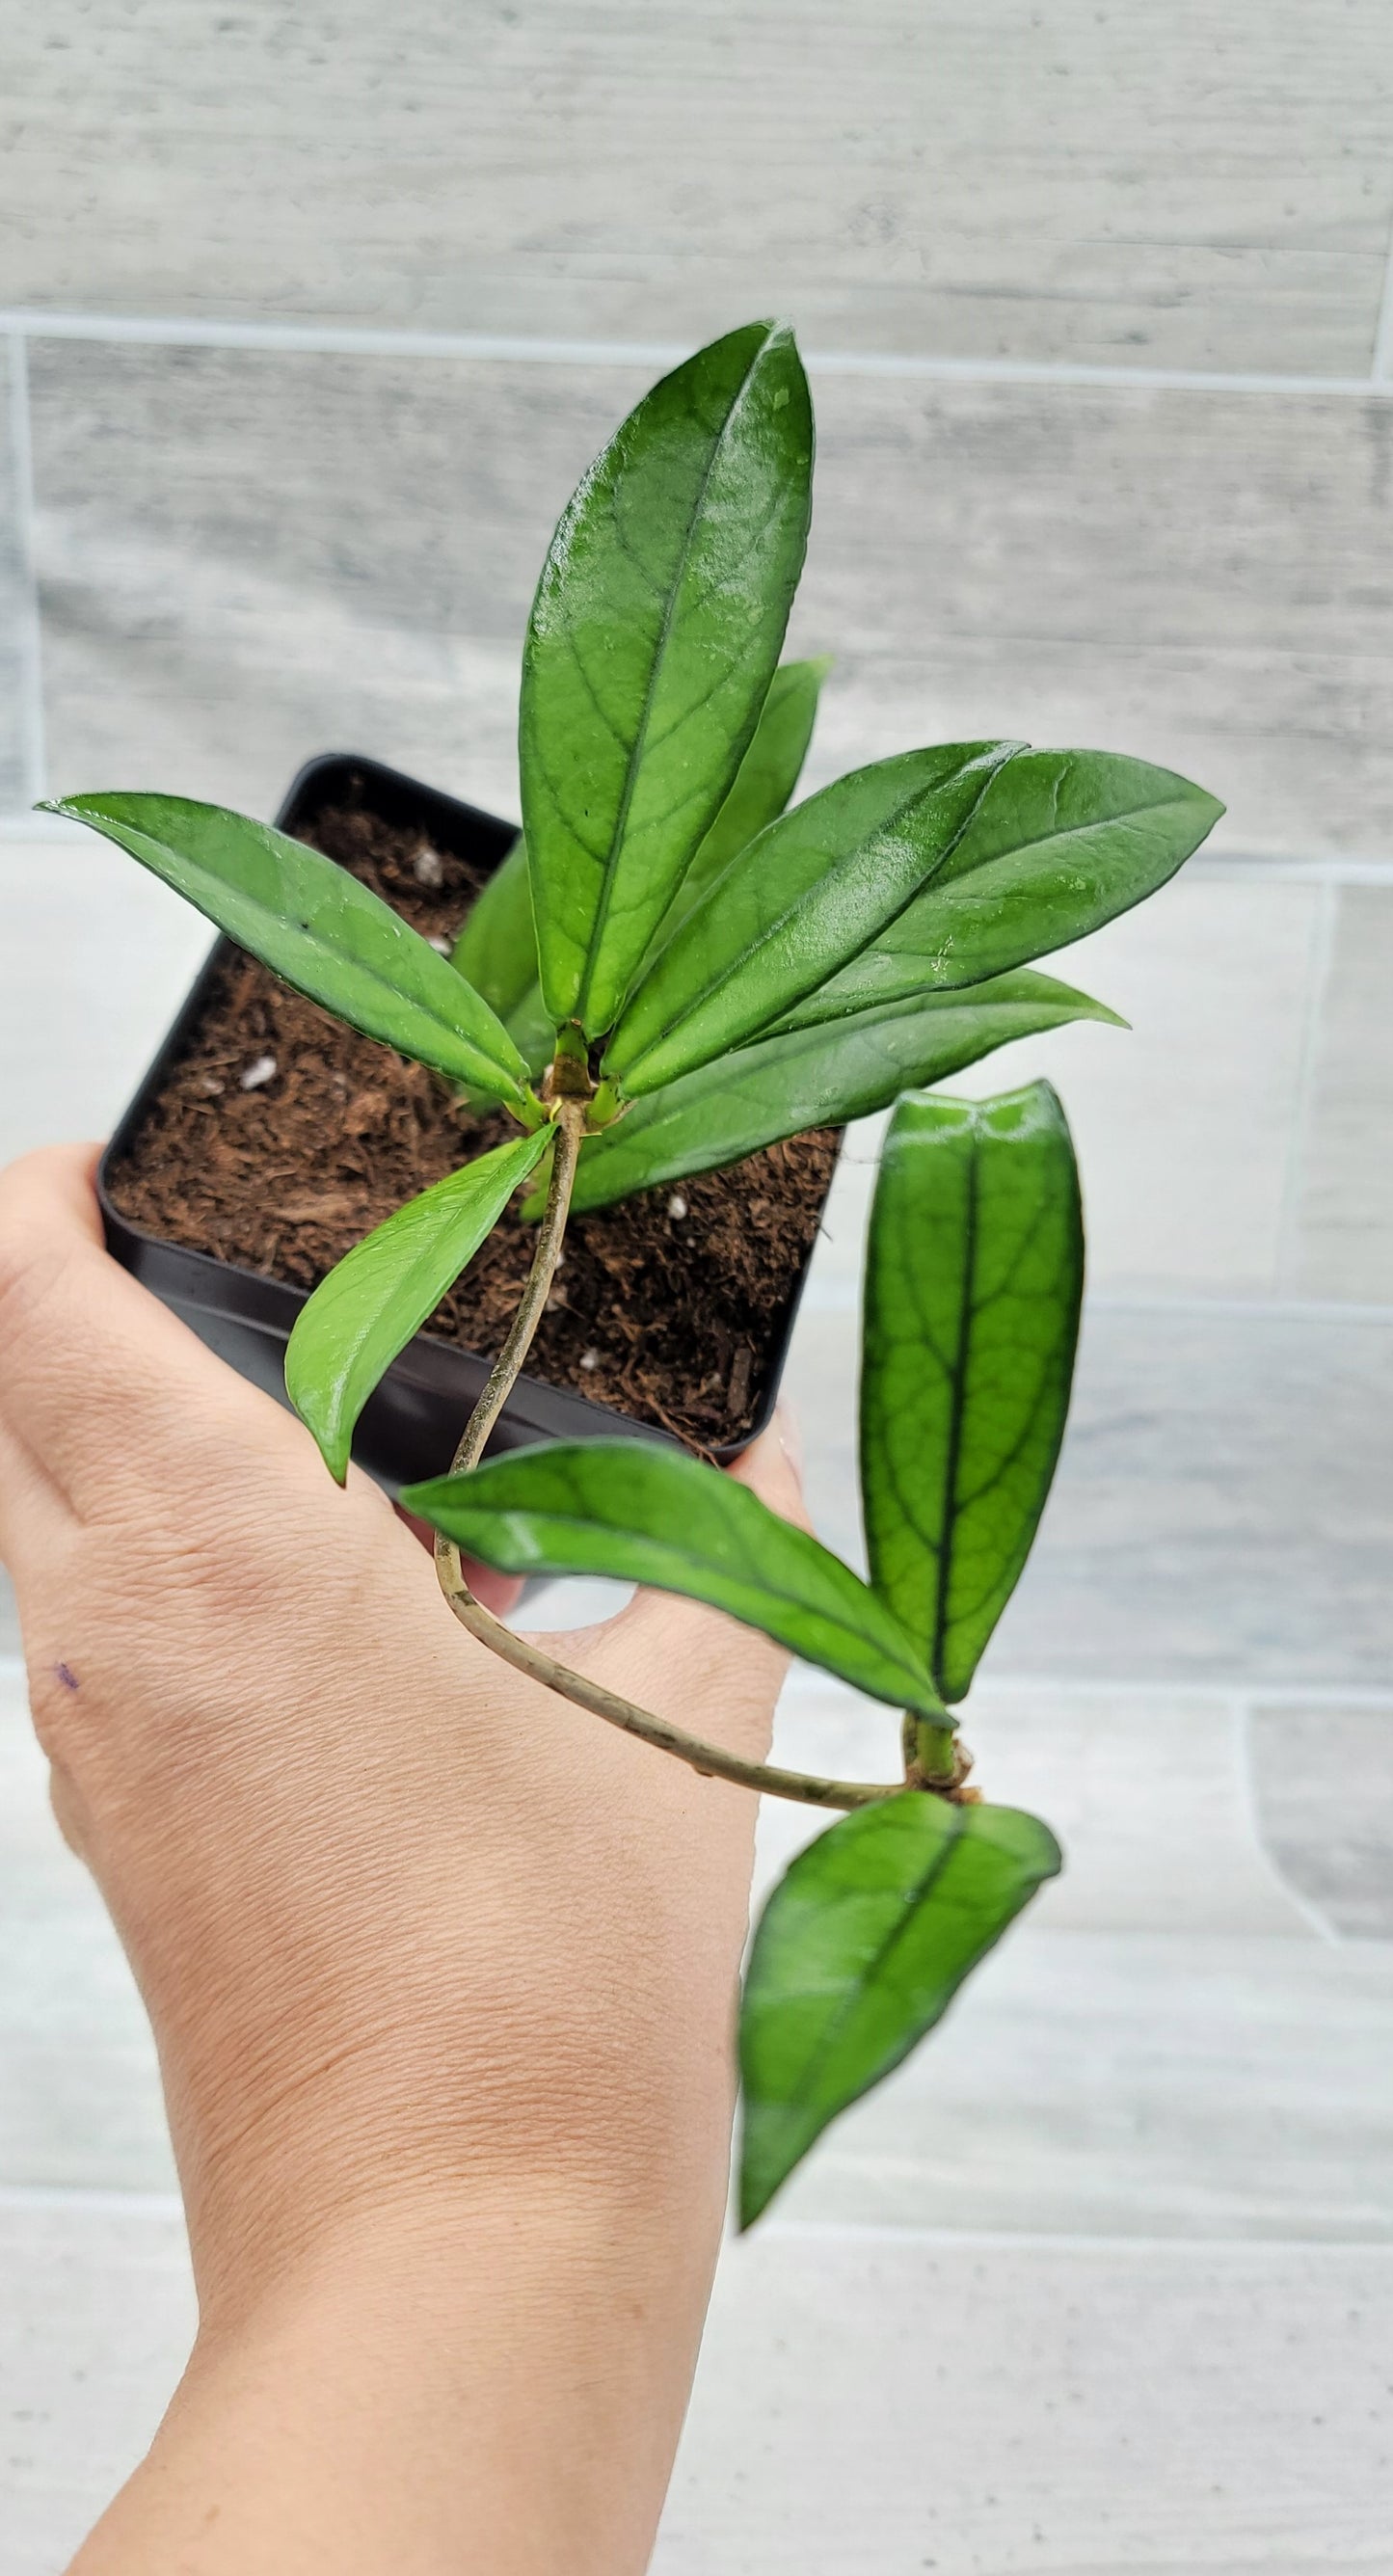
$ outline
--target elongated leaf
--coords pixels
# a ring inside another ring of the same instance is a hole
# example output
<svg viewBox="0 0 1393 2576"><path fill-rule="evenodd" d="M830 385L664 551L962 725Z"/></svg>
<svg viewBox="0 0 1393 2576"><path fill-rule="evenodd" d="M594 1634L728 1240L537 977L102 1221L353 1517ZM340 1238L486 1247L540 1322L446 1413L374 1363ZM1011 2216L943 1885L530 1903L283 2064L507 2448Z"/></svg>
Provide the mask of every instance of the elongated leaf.
<svg viewBox="0 0 1393 2576"><path fill-rule="evenodd" d="M525 650L520 725L522 793L544 997L554 1022L576 1018L591 1036L609 1030L676 886L730 790L768 692L803 559L810 507L812 421L805 377L788 329L759 322L702 350L649 392L584 478L555 532L536 597Z"/></svg>
<svg viewBox="0 0 1393 2576"><path fill-rule="evenodd" d="M392 1361L440 1303L503 1212L514 1191L534 1170L549 1143L549 1129L542 1128L481 1156L401 1207L339 1262L309 1298L290 1335L285 1364L286 1388L293 1406L313 1434L332 1473L341 1484L347 1473L353 1431L364 1405Z"/></svg>
<svg viewBox="0 0 1393 2576"><path fill-rule="evenodd" d="M525 841L520 835L472 905L452 951L451 962L506 1024L537 984L537 951Z"/></svg>
<svg viewBox="0 0 1393 2576"><path fill-rule="evenodd" d="M761 1039L637 1104L582 1150L573 1205L579 1211L603 1206L634 1191L731 1163L763 1146L822 1124L837 1125L888 1106L904 1089L945 1079L1005 1043L1080 1019L1123 1025L1105 1006L1049 977L1023 970L960 994L936 995L859 1014L830 1027Z"/></svg>
<svg viewBox="0 0 1393 2576"><path fill-rule="evenodd" d="M896 2067L942 2015L960 1985L1034 1893L1062 1865L1058 1845L1047 1827L1022 1811L986 1805L954 1806L931 1794L909 1792L849 1814L797 1856L765 1908L753 1946L743 1998L740 2043L744 2096L740 2223L748 2228L827 2124Z"/></svg>
<svg viewBox="0 0 1393 2576"><path fill-rule="evenodd" d="M265 824L211 805L159 795L111 793L54 800L45 808L84 822L129 852L288 983L355 1028L451 1078L522 1110L527 1064L491 1009L442 956L383 901L332 860Z"/></svg>
<svg viewBox="0 0 1393 2576"><path fill-rule="evenodd" d="M658 931L655 946L664 944L717 878L748 843L784 812L800 775L812 735L822 683L832 665L829 656L782 664L775 674L756 729L729 795L689 866Z"/></svg>
<svg viewBox="0 0 1393 2576"><path fill-rule="evenodd" d="M629 1002L606 1052L605 1067L630 1098L647 1094L748 1040L825 982L889 925L945 863L1010 745L994 743L934 747L880 762L843 778L770 826L722 873L661 953Z"/></svg>
<svg viewBox="0 0 1393 2576"><path fill-rule="evenodd" d="M1053 1477L1068 1408L1083 1282L1083 1233L1077 1172L1065 1115L1050 1085L1040 1082L985 1102L911 1095L897 1106L882 1154L868 1242L860 1408L861 1482L872 1582L906 1627L925 1643L938 1687L948 1701L960 1699L1023 1567Z"/></svg>
<svg viewBox="0 0 1393 2576"><path fill-rule="evenodd" d="M929 990L959 988L1054 953L1139 903L1166 881L1197 848L1224 810L1219 802L1183 778L1141 762L1090 751L1019 751L996 772L947 862L928 887L886 930L822 988L799 1003L780 1025L805 1026Z"/></svg>
<svg viewBox="0 0 1393 2576"><path fill-rule="evenodd" d="M443 1477L407 1489L402 1503L485 1563L516 1574L593 1573L646 1584L706 1602L770 1636L876 1698L938 1716L943 1713L921 1662L892 1615L859 1579L811 1536L777 1516L743 1485L677 1451L624 1440L565 1443L513 1453L460 1477Z"/></svg>

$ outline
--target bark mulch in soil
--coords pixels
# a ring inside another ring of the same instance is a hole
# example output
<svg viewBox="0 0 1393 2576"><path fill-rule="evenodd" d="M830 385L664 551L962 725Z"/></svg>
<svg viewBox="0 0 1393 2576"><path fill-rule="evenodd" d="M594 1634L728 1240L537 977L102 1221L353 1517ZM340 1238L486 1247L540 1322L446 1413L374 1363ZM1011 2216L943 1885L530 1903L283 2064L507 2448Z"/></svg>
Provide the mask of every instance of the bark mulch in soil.
<svg viewBox="0 0 1393 2576"><path fill-rule="evenodd" d="M343 1027L248 958L233 957L220 972L202 1020L109 1184L119 1212L148 1233L306 1290L392 1209L489 1145L519 1132L507 1115L468 1118L438 1077ZM795 1286L815 1236L837 1148L837 1131L824 1128L767 1149L732 1168L671 1184L570 1222L562 1269L526 1366L543 1381L574 1389L704 1448L738 1439L752 1427ZM430 938L453 937L482 881L464 859L362 808L324 809L299 835L339 859ZM488 1357L498 1350L528 1268L535 1232L512 1207L426 1329Z"/></svg>

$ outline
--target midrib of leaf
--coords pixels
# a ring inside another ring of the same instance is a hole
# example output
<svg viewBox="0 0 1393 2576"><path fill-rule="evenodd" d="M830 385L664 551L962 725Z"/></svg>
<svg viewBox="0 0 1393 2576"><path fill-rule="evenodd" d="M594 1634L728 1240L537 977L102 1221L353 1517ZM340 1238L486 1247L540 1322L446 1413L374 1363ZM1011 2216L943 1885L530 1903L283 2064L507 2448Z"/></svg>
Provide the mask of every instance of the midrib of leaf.
<svg viewBox="0 0 1393 2576"><path fill-rule="evenodd" d="M1079 839L1110 831L1149 814L1161 812L1193 800L1177 794L1161 796L1092 820L1075 824L1058 823L1058 779L1051 781L1051 795L1055 809L1055 827L1014 843L978 863L985 869L1043 847L1060 838ZM979 809L976 805L948 851L944 855L943 866L956 849ZM919 891L924 895L934 890L942 867ZM1007 762L991 774L988 785L1010 766Z"/></svg>
<svg viewBox="0 0 1393 2576"><path fill-rule="evenodd" d="M405 1007L438 1022L500 1073L505 1070L502 1060L487 1046L487 1033L475 1034L462 1025L456 1016L447 1019L430 996L422 998L403 992L401 984L383 972L374 960L361 958L346 941L337 941L304 914L306 907L303 897L288 911L278 909L258 895L233 886L233 892L241 895L256 924L269 924L273 931L292 928L320 954L366 978L369 985ZM375 898L393 931L406 933L409 953L420 936L379 897ZM190 870L222 888L230 883L204 861L189 861ZM128 826L133 835L156 851L169 846L136 826ZM515 1078L509 1073L508 1080L516 1087ZM371 897L371 888L361 889ZM352 920L351 910L345 917Z"/></svg>
<svg viewBox="0 0 1393 2576"><path fill-rule="evenodd" d="M869 1629L854 1628L844 1613L810 1604L803 1597L784 1588L779 1582L760 1577L756 1588L775 1603L809 1618L816 1618L890 1659L900 1640L882 1641ZM593 1517L582 1511L536 1505L504 1506L505 1512L522 1512L547 1521L560 1530L594 1531L597 1525ZM749 1577L728 1572L715 1560L693 1552L694 1560L701 1569L732 1583L749 1583ZM906 1632L903 1638L906 1673L914 1673L913 1643ZM679 1543L666 1540L649 1540L650 1544L672 1553L680 1553ZM895 1616L866 1586L861 1588L888 1619Z"/></svg>
<svg viewBox="0 0 1393 2576"><path fill-rule="evenodd" d="M654 700L675 620L677 598L692 549L692 540L718 459L745 398L752 374L769 345L767 333L749 364L713 446L688 516L677 573L671 584L662 614L659 638L642 701L639 725L629 757L620 803L612 831L574 1015L583 1025L600 948L611 904L618 860L646 745ZM616 495L611 495L611 511L621 549L627 551L617 525ZM572 652L587 686L591 686L572 645Z"/></svg>
<svg viewBox="0 0 1393 2576"><path fill-rule="evenodd" d="M947 1868L965 1832L961 1808L951 1807L952 1831L936 1851L931 1863L903 1897L901 1913L874 1953L868 1970L859 1982L862 1988L880 1975L899 1944L906 1938L918 1907L923 1903ZM805 2087L811 2087L838 2042L859 2001L859 1988L845 1994L808 2064L804 2078ZM923 1791L909 1794L931 1795Z"/></svg>
<svg viewBox="0 0 1393 2576"><path fill-rule="evenodd" d="M972 1286L975 1273L979 1184L979 1152L975 1138L968 1164L962 1275L962 1298L954 1356L949 1372L950 1412L944 1464L942 1544L938 1552L938 1597L930 1668L936 1688L943 1695L944 1656L949 1625L948 1605L955 1558L956 1497L966 1406L966 1380L973 1315Z"/></svg>

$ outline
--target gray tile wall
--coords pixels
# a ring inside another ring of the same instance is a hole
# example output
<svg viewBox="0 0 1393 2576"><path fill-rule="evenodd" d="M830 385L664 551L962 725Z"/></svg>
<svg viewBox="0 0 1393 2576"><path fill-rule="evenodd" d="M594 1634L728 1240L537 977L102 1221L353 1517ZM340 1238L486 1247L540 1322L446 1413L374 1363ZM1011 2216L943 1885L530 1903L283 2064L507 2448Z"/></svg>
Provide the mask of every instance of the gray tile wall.
<svg viewBox="0 0 1393 2576"><path fill-rule="evenodd" d="M1071 1436L1036 1556L992 1650L968 1729L988 1791L1052 1816L1071 1864L906 2074L839 2127L763 2243L731 2251L657 2567L960 2575L998 2564L1245 2576L1384 2565L1388 2519L1371 2426L1387 2320L1393 1600L1393 753L1393 57L1386 0L1186 0L1166 11L1101 0L612 0L205 7L200 0L0 0L6 74L0 218L0 1153L110 1125L203 947L201 924L107 849L38 836L21 812L41 786L158 785L268 810L308 752L358 747L512 812L517 652L542 546L577 473L661 356L758 311L788 311L817 362L819 503L796 640L838 654L810 778L934 736L996 730L1124 748L1195 774L1229 804L1212 850L1163 896L1063 961L1132 1022L1008 1050L961 1087L1056 1079L1077 1133L1089 1215L1091 1297ZM154 2423L188 2334L189 2300L149 2031L95 1895L53 1829L0 1578L0 2576L54 2567ZM850 1137L793 1356L817 1526L851 1553L856 1276L877 1138ZM802 1679L779 1717L784 1757L848 1771L877 1767L874 1724ZM804 1829L779 1807L760 1826L766 1879Z"/></svg>
<svg viewBox="0 0 1393 2576"><path fill-rule="evenodd" d="M1388 29L1383 0L1343 0L1315 33L1307 0L1185 0L1163 14L1081 0L882 0L712 0L696 12L667 0L532 0L504 10L417 0L405 12L278 0L237 14L189 0L118 0L94 14L74 0L55 0L7 29L7 149L1 211L13 300L62 308L322 319L581 336L705 337L746 307L778 306L822 346L1358 376L1371 361L1393 202Z"/></svg>

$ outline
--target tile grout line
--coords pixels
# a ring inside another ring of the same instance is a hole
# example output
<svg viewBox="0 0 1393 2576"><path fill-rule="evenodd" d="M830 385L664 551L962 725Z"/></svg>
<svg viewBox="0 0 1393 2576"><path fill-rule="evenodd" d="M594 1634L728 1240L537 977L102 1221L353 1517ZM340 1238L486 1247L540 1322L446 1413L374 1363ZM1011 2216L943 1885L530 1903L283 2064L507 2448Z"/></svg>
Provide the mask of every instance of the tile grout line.
<svg viewBox="0 0 1393 2576"><path fill-rule="evenodd" d="M824 2220L786 2217L765 2220L754 2238L728 2240L726 2252L757 2251L760 2244L780 2239L792 2241L835 2240L891 2246L905 2243L945 2251L1054 2251L1085 2254L1154 2253L1243 2258L1251 2254L1350 2253L1393 2256L1393 2245L1386 2236L1336 2237L1215 2236L1170 2234L1156 2235L1070 2231L954 2229L880 2221Z"/></svg>
<svg viewBox="0 0 1393 2576"><path fill-rule="evenodd" d="M1376 328L1371 365L1371 380L1376 387L1384 391L1393 385L1393 223L1391 221L1380 310Z"/></svg>
<svg viewBox="0 0 1393 2576"><path fill-rule="evenodd" d="M1327 884L1320 889L1307 981L1294 1114L1289 1124L1274 1286L1279 1299L1288 1294L1295 1263L1297 1232L1304 1176L1312 1141L1317 1072L1334 955L1338 904L1338 888Z"/></svg>
<svg viewBox="0 0 1393 2576"><path fill-rule="evenodd" d="M20 721L24 790L31 803L44 794L46 783L46 753L42 677L42 646L34 535L35 506L27 344L22 333L11 332L7 340L9 376L9 423L22 601Z"/></svg>
<svg viewBox="0 0 1393 2576"><path fill-rule="evenodd" d="M473 359L480 362L611 367L672 366L689 354L686 343L594 340L456 331L426 331L367 326L66 312L17 307L0 310L0 329L32 339L328 355ZM1393 399L1393 381L1375 373L1351 377L1134 366L1087 362L980 359L929 354L809 350L804 358L811 372L904 381L1049 386L1145 391L1322 396L1346 400Z"/></svg>
<svg viewBox="0 0 1393 2576"><path fill-rule="evenodd" d="M1235 1694L1230 1713L1237 1796L1251 1846L1270 1881L1318 1940L1328 1947L1343 1947L1342 1934L1324 1912L1292 1885L1267 1844L1263 1833L1252 1742L1254 1695Z"/></svg>

